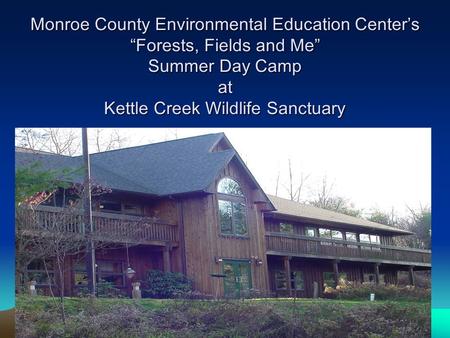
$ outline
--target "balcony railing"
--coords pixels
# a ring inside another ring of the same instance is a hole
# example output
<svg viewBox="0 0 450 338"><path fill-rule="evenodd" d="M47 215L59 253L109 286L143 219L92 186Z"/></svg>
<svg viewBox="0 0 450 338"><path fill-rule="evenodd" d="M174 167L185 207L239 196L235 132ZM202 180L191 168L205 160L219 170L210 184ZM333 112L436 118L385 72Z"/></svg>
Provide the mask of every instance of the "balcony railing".
<svg viewBox="0 0 450 338"><path fill-rule="evenodd" d="M173 245L177 245L178 241L178 230L177 225L157 222L150 218L120 214L116 214L101 212L93 212L93 238L101 241L138 243L157 244L171 243ZM85 235L85 230L82 211L78 209L63 208L40 205L34 209L25 208L20 210L21 222L26 226L22 227L30 231L57 231L63 233Z"/></svg>
<svg viewBox="0 0 450 338"><path fill-rule="evenodd" d="M304 236L300 235L271 232L266 233L266 245L268 254L282 254L295 256L340 259L344 259L360 261L379 262L416 265L421 266L431 266L431 251L425 250L383 245L377 245L365 243L331 239Z"/></svg>

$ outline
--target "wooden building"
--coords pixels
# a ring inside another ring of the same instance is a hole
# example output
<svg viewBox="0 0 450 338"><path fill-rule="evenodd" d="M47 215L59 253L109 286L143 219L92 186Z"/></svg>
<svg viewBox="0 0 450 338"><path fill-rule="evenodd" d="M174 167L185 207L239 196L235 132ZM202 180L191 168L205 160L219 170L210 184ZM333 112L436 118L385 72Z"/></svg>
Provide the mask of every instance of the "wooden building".
<svg viewBox="0 0 450 338"><path fill-rule="evenodd" d="M112 244L96 251L97 276L131 294L131 281L125 276L128 264L137 272L133 280L143 280L149 270L154 269L183 273L192 280L197 291L208 296L242 297L250 294L310 297L314 296L314 284L320 296L326 286L333 287L342 279L361 282L396 283L398 270L409 271L412 285L414 281L414 270L431 269L431 251L394 246L393 236L411 235L407 231L266 195L225 135L219 133L99 153L90 155L93 181L100 186L108 188L108 193L94 196L93 213L94 232L98 239ZM82 168L82 158L18 150L16 152L16 167L22 167L37 162L45 169ZM37 208L35 221L29 226L38 230L52 225L70 201L70 192L62 188L53 198ZM66 295L76 294L86 283L86 269L82 260L72 256L67 261ZM42 266L37 262L29 267L30 274L44 286L48 281L42 275ZM82 217L75 216L70 224L64 225L67 231L83 233ZM74 176L72 184L82 183L82 177Z"/></svg>

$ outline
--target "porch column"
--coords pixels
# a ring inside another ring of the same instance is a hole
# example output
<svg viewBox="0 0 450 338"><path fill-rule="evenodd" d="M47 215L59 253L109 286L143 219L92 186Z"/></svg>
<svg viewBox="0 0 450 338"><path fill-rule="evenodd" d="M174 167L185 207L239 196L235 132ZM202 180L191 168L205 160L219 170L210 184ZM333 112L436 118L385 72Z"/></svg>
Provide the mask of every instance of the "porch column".
<svg viewBox="0 0 450 338"><path fill-rule="evenodd" d="M167 243L165 247L163 249L163 262L164 272L169 272L171 271L170 252L171 247L170 243Z"/></svg>
<svg viewBox="0 0 450 338"><path fill-rule="evenodd" d="M339 275L338 260L333 260L333 275L335 283L336 288L337 287L339 283Z"/></svg>
<svg viewBox="0 0 450 338"><path fill-rule="evenodd" d="M287 289L289 297L293 296L292 295L291 280L291 274L290 261L291 257L287 256L285 256L284 259L284 265L285 273L287 281Z"/></svg>
<svg viewBox="0 0 450 338"><path fill-rule="evenodd" d="M378 286L380 284L380 280L379 265L380 265L379 263L375 263L374 265L375 281Z"/></svg>
<svg viewBox="0 0 450 338"><path fill-rule="evenodd" d="M412 266L409 266L409 281L410 285L415 286L415 281L414 266L410 265Z"/></svg>

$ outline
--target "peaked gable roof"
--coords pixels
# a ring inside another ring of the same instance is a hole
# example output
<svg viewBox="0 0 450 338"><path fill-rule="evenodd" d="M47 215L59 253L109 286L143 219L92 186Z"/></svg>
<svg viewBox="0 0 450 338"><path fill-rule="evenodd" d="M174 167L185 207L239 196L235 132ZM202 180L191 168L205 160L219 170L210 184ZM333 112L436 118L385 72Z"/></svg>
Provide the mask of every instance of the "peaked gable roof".
<svg viewBox="0 0 450 338"><path fill-rule="evenodd" d="M367 231L374 230L400 235L408 235L413 233L400 229L382 224L355 217L332 211L300 203L286 199L271 195L267 195L277 210L271 213L281 216L289 216L306 220L323 222L331 224L347 225L367 229Z"/></svg>
<svg viewBox="0 0 450 338"><path fill-rule="evenodd" d="M246 166L223 133L216 133L145 145L90 154L92 179L97 183L112 189L142 193L158 196L174 195L195 192L207 192L222 169L234 158L238 160L249 175L256 188L260 188L258 184ZM82 168L83 162L82 156L73 157L39 152L35 153L21 149L16 150L16 167L24 166L36 162L41 163L43 169L74 169ZM222 141L228 146L224 149L213 151L214 147ZM73 178L75 182L82 182L82 172ZM270 206L270 200L262 193Z"/></svg>

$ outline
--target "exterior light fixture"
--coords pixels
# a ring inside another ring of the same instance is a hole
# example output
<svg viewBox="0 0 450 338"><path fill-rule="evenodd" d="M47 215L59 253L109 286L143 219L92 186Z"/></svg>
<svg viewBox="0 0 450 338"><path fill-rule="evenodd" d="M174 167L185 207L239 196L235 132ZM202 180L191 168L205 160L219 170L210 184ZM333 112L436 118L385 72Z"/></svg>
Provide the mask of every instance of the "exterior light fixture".
<svg viewBox="0 0 450 338"><path fill-rule="evenodd" d="M219 257L215 257L215 263L217 264L223 261L223 259Z"/></svg>
<svg viewBox="0 0 450 338"><path fill-rule="evenodd" d="M255 264L256 265L260 266L260 265L264 264L263 263L262 259L257 256L252 256L251 259ZM251 261L250 262L251 264Z"/></svg>
<svg viewBox="0 0 450 338"><path fill-rule="evenodd" d="M127 278L131 279L135 276L136 272L135 270L130 267L128 267L126 271L126 274Z"/></svg>

